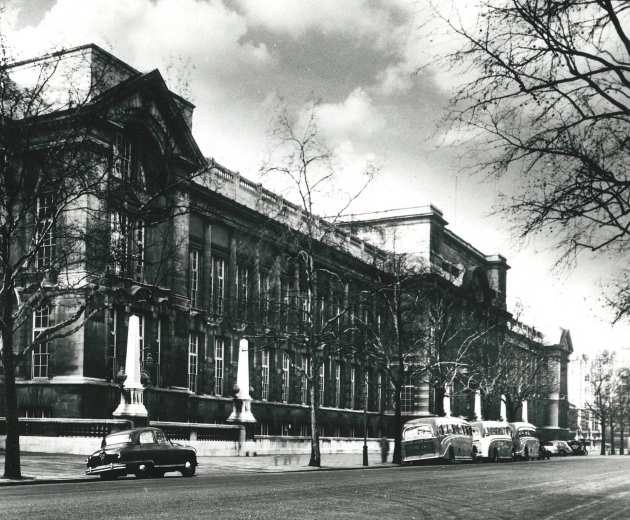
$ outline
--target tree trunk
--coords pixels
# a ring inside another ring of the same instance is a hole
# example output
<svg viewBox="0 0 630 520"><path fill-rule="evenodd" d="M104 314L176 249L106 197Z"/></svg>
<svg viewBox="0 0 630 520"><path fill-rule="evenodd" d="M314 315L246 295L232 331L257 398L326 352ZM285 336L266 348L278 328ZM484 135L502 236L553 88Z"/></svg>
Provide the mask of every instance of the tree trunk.
<svg viewBox="0 0 630 520"><path fill-rule="evenodd" d="M10 334L5 339L3 346L3 360L5 376L6 420L6 444L5 459L4 478L18 479L21 478L21 470L19 436L17 404L17 400L15 380L15 356L13 352L13 344Z"/></svg>
<svg viewBox="0 0 630 520"><path fill-rule="evenodd" d="M446 389L442 386L436 386L434 390L435 399L434 402L434 414L438 416L445 416L444 407L444 398L446 394Z"/></svg>
<svg viewBox="0 0 630 520"><path fill-rule="evenodd" d="M601 456L606 454L605 447L605 443L606 435L605 437L606 429L606 420L604 416L600 421L601 435L601 441L600 452Z"/></svg>
<svg viewBox="0 0 630 520"><path fill-rule="evenodd" d="M622 423L620 426L620 442L619 453L620 455L624 455L624 426Z"/></svg>
<svg viewBox="0 0 630 520"><path fill-rule="evenodd" d="M397 381L394 388L394 414L395 418L394 425L395 423L394 449L392 461L395 464L402 464L402 425L401 402L401 385L399 381Z"/></svg>
<svg viewBox="0 0 630 520"><path fill-rule="evenodd" d="M615 454L614 432L614 419L612 415L611 414L609 424L610 422L610 454L613 455Z"/></svg>
<svg viewBox="0 0 630 520"><path fill-rule="evenodd" d="M311 439L311 450L310 459L308 465L315 467L321 467L321 457L319 441L319 437L317 415L317 410L316 395L319 389L316 385L319 381L313 376L313 384L311 385L310 392L311 401L310 406ZM313 374L315 375L315 370Z"/></svg>

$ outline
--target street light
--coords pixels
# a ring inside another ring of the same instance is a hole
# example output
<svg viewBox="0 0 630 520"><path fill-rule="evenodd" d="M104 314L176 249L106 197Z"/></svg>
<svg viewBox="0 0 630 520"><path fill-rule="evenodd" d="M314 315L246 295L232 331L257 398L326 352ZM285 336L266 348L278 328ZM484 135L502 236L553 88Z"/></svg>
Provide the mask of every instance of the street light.
<svg viewBox="0 0 630 520"><path fill-rule="evenodd" d="M367 417L368 399L368 381L366 365L364 365L364 427L364 431L363 448L362 455L363 453L362 462L363 466L368 466L368 449L367 445L368 425Z"/></svg>

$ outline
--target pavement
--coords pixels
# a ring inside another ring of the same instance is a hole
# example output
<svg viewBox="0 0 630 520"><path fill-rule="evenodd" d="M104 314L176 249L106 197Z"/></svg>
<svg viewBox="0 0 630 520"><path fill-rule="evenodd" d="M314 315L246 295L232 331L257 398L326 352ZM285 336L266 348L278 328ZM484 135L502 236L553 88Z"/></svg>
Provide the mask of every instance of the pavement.
<svg viewBox="0 0 630 520"><path fill-rule="evenodd" d="M301 454L266 455L233 457L203 456L198 457L197 475L219 475L237 472L278 473L301 471L317 471L341 469L364 469L361 452L351 454L322 454L322 464L320 468L308 466L309 455ZM0 485L12 485L63 482L73 482L98 479L98 476L89 476L84 474L86 457L82 455L22 452L21 457L22 480L0 478ZM368 468L393 467L392 463L381 463L380 453L370 453ZM0 468L4 468L4 453L0 453Z"/></svg>

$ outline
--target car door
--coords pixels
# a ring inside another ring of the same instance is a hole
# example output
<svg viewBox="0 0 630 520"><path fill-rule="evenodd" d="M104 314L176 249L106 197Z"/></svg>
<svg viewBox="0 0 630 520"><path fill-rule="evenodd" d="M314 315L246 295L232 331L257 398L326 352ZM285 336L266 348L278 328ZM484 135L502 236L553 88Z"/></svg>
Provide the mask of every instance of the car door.
<svg viewBox="0 0 630 520"><path fill-rule="evenodd" d="M167 438L163 431L159 430L155 430L156 445L156 449L159 454L159 460L156 464L167 466L172 466L178 464L183 464L183 460L179 460L181 457L178 449Z"/></svg>
<svg viewBox="0 0 630 520"><path fill-rule="evenodd" d="M145 461L152 461L156 464L160 464L155 461L156 451L156 443L153 431L151 430L144 430L138 433L138 443L137 454L138 460Z"/></svg>

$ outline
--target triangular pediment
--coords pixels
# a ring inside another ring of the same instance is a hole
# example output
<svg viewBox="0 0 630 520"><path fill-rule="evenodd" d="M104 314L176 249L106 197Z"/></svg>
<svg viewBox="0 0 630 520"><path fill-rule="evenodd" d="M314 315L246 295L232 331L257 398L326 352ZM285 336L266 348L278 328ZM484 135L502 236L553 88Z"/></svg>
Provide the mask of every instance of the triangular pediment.
<svg viewBox="0 0 630 520"><path fill-rule="evenodd" d="M104 109L107 119L111 122L122 127L130 123L142 125L154 135L156 140L164 151L188 162L196 168L204 168L206 161L194 139L185 114L180 106L175 100L175 96L167 87L159 71L155 70L149 73L137 76L121 83L105 92L95 99L94 104Z"/></svg>
<svg viewBox="0 0 630 520"><path fill-rule="evenodd" d="M561 329L561 333L560 340L558 344L560 348L561 348L570 354L573 353L573 348L571 336L569 329Z"/></svg>

